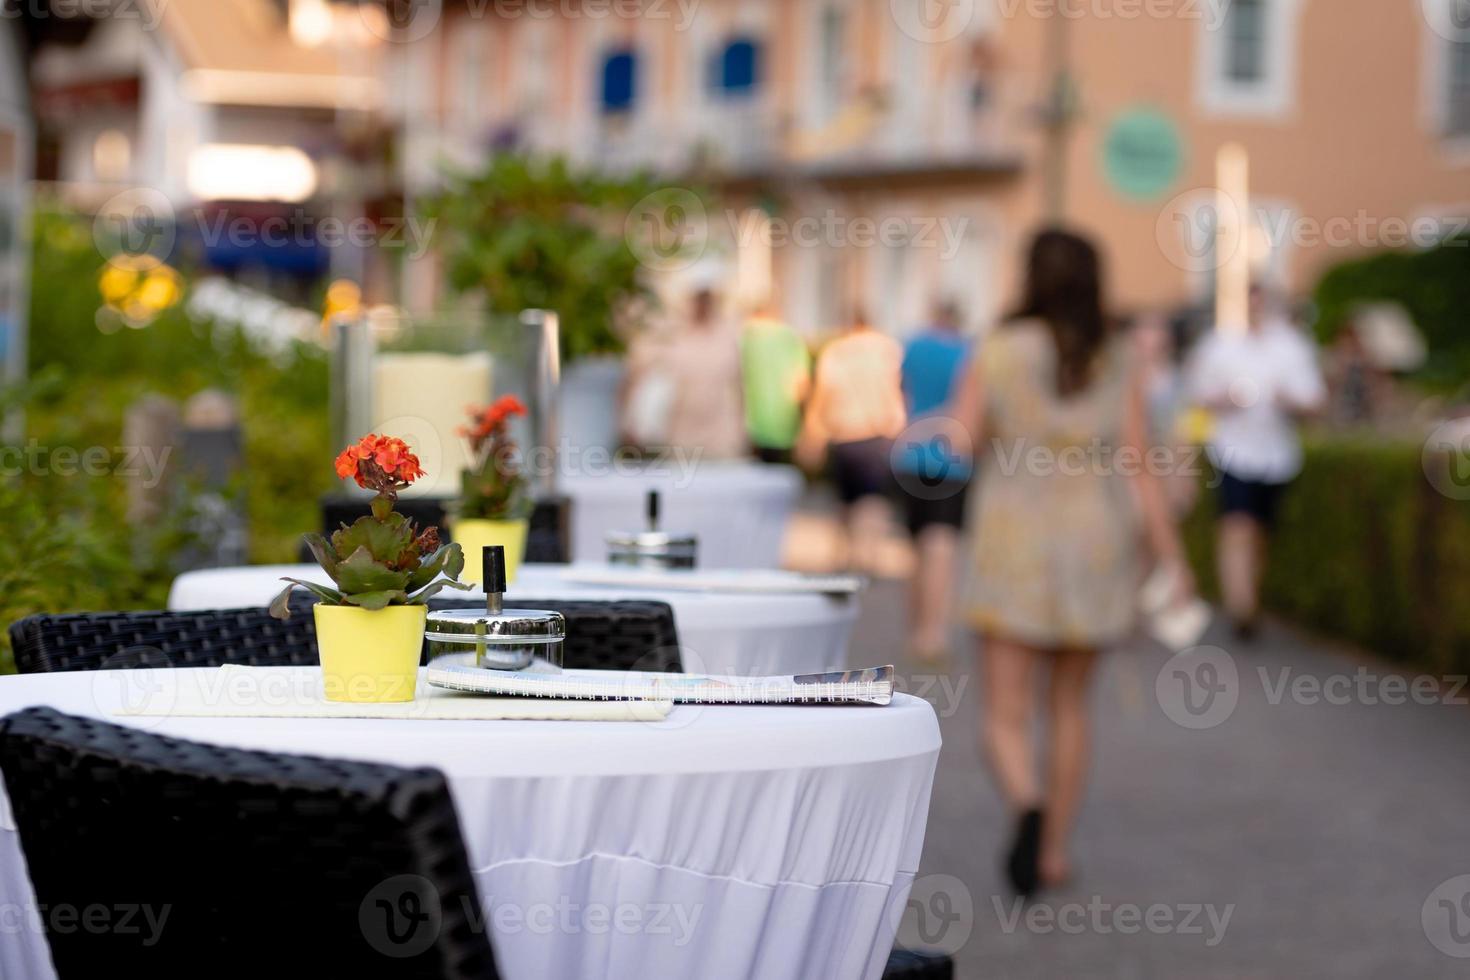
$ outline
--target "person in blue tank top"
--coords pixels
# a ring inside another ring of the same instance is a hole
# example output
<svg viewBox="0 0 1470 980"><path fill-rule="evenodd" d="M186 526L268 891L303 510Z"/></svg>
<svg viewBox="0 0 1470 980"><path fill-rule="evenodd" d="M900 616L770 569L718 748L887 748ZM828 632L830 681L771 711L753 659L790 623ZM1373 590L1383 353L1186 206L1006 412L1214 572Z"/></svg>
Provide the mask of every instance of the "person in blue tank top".
<svg viewBox="0 0 1470 980"><path fill-rule="evenodd" d="M916 548L915 572L911 581L910 612L912 651L917 658L930 661L942 660L948 650L948 632L959 532L963 522L973 454L953 444L954 431L946 412L971 352L971 341L961 333L959 309L951 302L938 306L928 326L913 335L906 345L902 367L902 382L910 424L893 448L892 463L902 509Z"/></svg>

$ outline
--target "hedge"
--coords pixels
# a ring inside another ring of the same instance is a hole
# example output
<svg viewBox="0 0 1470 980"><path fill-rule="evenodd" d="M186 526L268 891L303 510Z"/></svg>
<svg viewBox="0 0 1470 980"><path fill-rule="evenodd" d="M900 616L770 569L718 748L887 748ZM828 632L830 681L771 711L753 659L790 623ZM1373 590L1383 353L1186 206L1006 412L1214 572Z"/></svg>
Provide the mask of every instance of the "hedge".
<svg viewBox="0 0 1470 980"><path fill-rule="evenodd" d="M1398 303L1406 310L1426 340L1429 360L1418 374L1421 380L1450 390L1460 386L1470 371L1470 332L1466 332L1466 310L1470 308L1470 235L1462 234L1426 251L1388 251L1350 260L1333 268L1321 278L1313 296L1318 308L1317 333L1321 342L1329 343L1349 320L1354 309L1362 304L1385 301Z"/></svg>
<svg viewBox="0 0 1470 980"><path fill-rule="evenodd" d="M1351 440L1308 443L1303 473L1283 499L1263 587L1263 605L1293 622L1366 648L1391 661L1443 676L1470 673L1470 502L1445 497L1426 479L1420 445ZM1186 542L1204 592L1217 595L1213 556L1214 495L1206 493L1186 524Z"/></svg>

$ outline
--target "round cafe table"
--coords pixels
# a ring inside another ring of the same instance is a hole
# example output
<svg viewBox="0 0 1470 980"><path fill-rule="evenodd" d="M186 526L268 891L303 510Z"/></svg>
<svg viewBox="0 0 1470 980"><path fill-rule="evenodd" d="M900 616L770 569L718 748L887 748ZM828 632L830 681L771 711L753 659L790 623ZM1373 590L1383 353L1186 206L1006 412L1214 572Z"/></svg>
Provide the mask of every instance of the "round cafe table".
<svg viewBox="0 0 1470 980"><path fill-rule="evenodd" d="M637 468L619 467L596 473L573 469L559 476L558 489L572 500L570 543L572 562L603 561L607 557L606 534L610 531L641 530L645 525L646 492L660 490L661 527L666 531L695 534L698 539L698 559L700 568L779 568L784 531L803 488L801 473L793 467L740 461L703 461L671 456L641 463Z"/></svg>
<svg viewBox="0 0 1470 980"><path fill-rule="evenodd" d="M568 722L310 718L118 717L120 706L154 684L206 684L213 668L76 672L0 677L0 716L37 704L187 739L244 748L439 768L449 780L501 974L511 979L680 977L812 980L880 977L919 861L940 738L935 713L925 701L900 694L889 707L679 706L658 722ZM31 926L36 901L8 804L0 793L0 908L19 910L0 945L0 976L43 980L54 976L44 935Z"/></svg>
<svg viewBox="0 0 1470 980"><path fill-rule="evenodd" d="M858 597L811 594L744 594L648 589L643 587L590 585L566 581L568 566L523 564L508 594L507 603L514 604L517 596L548 599L651 599L667 602L673 610L686 672L753 676L815 673L854 666L848 663L849 640L859 610ZM176 578L169 593L168 608L176 611L263 606L280 591L282 575L330 584L324 572L314 564L244 566L188 572ZM442 595L474 595L446 590Z"/></svg>

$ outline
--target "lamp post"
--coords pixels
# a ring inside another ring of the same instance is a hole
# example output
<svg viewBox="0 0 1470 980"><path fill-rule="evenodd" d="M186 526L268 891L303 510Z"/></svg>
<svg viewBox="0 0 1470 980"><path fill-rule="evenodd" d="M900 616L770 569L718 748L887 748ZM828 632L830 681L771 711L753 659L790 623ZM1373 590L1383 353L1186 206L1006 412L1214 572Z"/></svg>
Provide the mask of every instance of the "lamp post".
<svg viewBox="0 0 1470 980"><path fill-rule="evenodd" d="M1046 101L1039 112L1045 135L1043 158L1044 214L1051 223L1060 223L1065 219L1067 208L1067 157L1072 129L1078 116L1076 90L1070 62L1070 18L1058 8L1051 12L1046 35L1046 63L1050 81Z"/></svg>

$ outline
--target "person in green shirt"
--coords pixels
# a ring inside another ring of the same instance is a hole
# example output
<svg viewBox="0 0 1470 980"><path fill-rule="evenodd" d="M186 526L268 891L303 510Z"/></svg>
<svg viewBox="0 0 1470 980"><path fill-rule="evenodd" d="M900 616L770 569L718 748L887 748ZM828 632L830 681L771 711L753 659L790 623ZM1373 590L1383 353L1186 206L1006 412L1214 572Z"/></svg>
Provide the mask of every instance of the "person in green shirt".
<svg viewBox="0 0 1470 980"><path fill-rule="evenodd" d="M785 463L791 460L793 447L802 424L802 405L810 385L811 355L804 341L791 327L763 308L748 320L741 339L741 357L747 431L756 456L764 462Z"/></svg>

